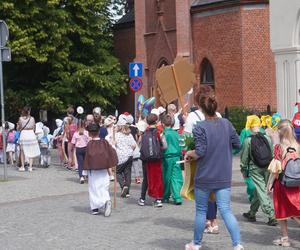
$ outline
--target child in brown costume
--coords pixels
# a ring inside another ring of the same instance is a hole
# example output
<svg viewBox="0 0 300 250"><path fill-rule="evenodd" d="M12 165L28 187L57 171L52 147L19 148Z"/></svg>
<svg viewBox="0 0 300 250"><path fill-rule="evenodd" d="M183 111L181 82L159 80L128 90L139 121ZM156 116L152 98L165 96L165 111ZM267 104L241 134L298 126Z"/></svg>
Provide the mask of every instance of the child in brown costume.
<svg viewBox="0 0 300 250"><path fill-rule="evenodd" d="M115 150L111 146L105 139L100 139L99 134L100 126L97 124L90 124L88 127L89 135L91 139L87 145L85 159L83 168L88 176L90 206L93 214L95 215L100 213L100 209L104 209L104 216L106 217L110 216L111 212L111 202L109 192L109 186L110 182L108 173L108 169L113 167L117 165L118 161L117 155Z"/></svg>

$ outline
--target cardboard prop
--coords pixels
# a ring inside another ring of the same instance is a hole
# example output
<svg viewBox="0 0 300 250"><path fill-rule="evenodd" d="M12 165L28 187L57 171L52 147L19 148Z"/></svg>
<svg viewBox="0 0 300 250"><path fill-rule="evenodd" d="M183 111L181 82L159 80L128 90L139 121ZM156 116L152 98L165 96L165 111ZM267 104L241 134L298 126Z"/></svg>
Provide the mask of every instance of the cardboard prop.
<svg viewBox="0 0 300 250"><path fill-rule="evenodd" d="M161 96L162 102L166 103L170 103L178 99L182 108L184 108L183 96L192 88L194 83L196 83L196 78L194 72L194 65L189 63L188 60L178 56L175 60L173 65L163 66L156 71L156 78L159 92Z"/></svg>

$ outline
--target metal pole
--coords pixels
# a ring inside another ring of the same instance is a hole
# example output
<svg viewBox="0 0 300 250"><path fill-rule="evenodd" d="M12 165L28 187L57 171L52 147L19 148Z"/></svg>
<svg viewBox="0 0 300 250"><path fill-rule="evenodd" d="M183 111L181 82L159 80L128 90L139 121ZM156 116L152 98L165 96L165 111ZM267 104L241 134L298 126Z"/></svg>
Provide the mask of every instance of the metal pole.
<svg viewBox="0 0 300 250"><path fill-rule="evenodd" d="M2 128L3 146L3 152L4 170L4 181L8 180L7 179L7 169L6 152L6 143L5 126L5 118L4 101L4 96L3 79L2 61L2 50L0 47L0 82L1 100L1 108L2 124Z"/></svg>

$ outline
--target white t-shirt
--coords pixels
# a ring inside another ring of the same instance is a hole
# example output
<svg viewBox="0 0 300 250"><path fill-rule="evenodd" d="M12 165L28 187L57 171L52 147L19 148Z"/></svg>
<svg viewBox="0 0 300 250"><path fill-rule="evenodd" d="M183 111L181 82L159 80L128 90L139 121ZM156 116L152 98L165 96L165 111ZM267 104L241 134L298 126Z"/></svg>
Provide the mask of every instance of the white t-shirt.
<svg viewBox="0 0 300 250"><path fill-rule="evenodd" d="M174 120L175 122L174 123L173 130L179 130L180 128L180 122L178 118L178 117L180 114L181 113L176 113L174 116Z"/></svg>
<svg viewBox="0 0 300 250"><path fill-rule="evenodd" d="M204 115L200 110L197 110L193 112L190 112L186 120L185 125L184 131L185 133L189 133L191 134L194 127L197 123L197 122L205 120L205 116ZM216 112L216 115L220 118L222 117L220 113L218 112Z"/></svg>

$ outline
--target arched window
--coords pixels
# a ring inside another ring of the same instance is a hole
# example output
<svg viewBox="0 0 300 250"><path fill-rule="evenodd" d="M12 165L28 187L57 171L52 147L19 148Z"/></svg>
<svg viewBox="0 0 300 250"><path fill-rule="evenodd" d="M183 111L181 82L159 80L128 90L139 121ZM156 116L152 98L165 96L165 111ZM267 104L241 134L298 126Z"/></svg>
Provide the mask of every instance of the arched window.
<svg viewBox="0 0 300 250"><path fill-rule="evenodd" d="M160 67L169 65L168 61L164 58L160 59L160 60L158 64L158 67L156 68L160 68Z"/></svg>
<svg viewBox="0 0 300 250"><path fill-rule="evenodd" d="M201 77L200 82L201 84L205 84L210 85L213 89L215 84L214 75L214 71L212 66L210 62L207 58L204 58L201 64Z"/></svg>

